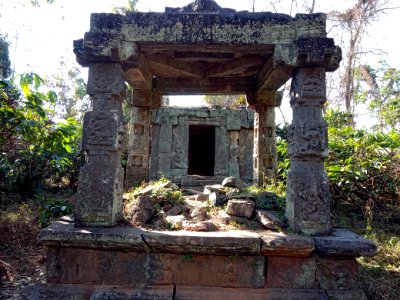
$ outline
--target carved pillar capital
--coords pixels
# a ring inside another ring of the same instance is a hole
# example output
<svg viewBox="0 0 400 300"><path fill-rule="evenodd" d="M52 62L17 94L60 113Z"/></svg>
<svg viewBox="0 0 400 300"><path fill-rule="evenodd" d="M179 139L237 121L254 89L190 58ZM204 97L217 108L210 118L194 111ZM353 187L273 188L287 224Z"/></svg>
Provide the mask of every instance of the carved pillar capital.
<svg viewBox="0 0 400 300"><path fill-rule="evenodd" d="M296 71L292 79L291 87L290 92L290 103L292 108L295 108L299 106L309 106L307 105L321 106L325 103L326 99L326 86L325 81L326 75L324 67L316 67L314 68L301 68Z"/></svg>
<svg viewBox="0 0 400 300"><path fill-rule="evenodd" d="M91 96L102 94L118 95L123 98L125 96L126 90L125 82L122 68L119 63L92 63L89 67L89 71L87 87L87 93Z"/></svg>

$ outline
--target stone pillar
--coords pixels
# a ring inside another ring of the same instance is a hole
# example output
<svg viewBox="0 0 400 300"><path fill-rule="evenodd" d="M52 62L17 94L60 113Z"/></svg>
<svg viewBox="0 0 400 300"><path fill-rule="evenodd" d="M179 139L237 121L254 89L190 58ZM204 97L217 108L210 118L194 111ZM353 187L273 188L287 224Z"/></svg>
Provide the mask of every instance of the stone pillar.
<svg viewBox="0 0 400 300"><path fill-rule="evenodd" d="M120 65L116 63L92 63L89 68L89 75L87 91L91 98L93 110L85 113L82 143L82 148L86 156L85 164L80 171L76 206L75 211L75 226L113 226L122 216L123 171L121 164L122 143L124 130L122 112L122 102L125 96L125 82L123 78L123 72Z"/></svg>
<svg viewBox="0 0 400 300"><path fill-rule="evenodd" d="M324 159L327 155L327 126L322 115L322 106L326 100L325 69L321 67L301 68L296 71L292 79L290 104L293 110L293 121L289 128L288 143L288 149L291 165L287 182L287 192L286 215L293 232L308 235L329 234L331 230L330 211L330 205L327 176L324 171Z"/></svg>
<svg viewBox="0 0 400 300"><path fill-rule="evenodd" d="M133 100L133 105L131 116L131 125L128 146L128 157L125 178L125 190L127 190L137 183L149 179L149 161L150 139L151 117L151 92L134 91Z"/></svg>
<svg viewBox="0 0 400 300"><path fill-rule="evenodd" d="M277 92L275 91L266 91L257 101L254 123L254 147L253 162L254 166L253 179L254 183L261 186L267 181L265 180L275 178L276 170L276 163L277 159L276 144L275 115L275 107Z"/></svg>

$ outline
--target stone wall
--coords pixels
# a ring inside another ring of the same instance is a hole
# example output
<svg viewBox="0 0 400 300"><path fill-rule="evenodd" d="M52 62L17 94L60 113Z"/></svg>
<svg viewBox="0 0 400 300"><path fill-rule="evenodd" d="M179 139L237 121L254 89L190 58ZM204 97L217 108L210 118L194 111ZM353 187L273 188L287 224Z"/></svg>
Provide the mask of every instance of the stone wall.
<svg viewBox="0 0 400 300"><path fill-rule="evenodd" d="M256 300L311 299L322 300L366 299L359 289L358 268L355 258L361 256L374 256L377 250L373 243L344 229L335 229L331 236L317 236L311 237L267 231L254 232L238 230L211 232L165 231L147 231L138 227L91 228L84 230L75 227L67 217L43 230L39 236L40 241L48 248L46 263L46 283L28 288L25 293L26 299L191 299L219 299Z"/></svg>
<svg viewBox="0 0 400 300"><path fill-rule="evenodd" d="M254 111L243 108L238 109L204 108L178 108L164 107L153 111L152 118L152 131L150 169L150 179L157 179L164 176L178 183L187 183L189 179L188 176L189 126L194 125L204 125L215 126L215 155L214 176L217 178L221 177L233 176L238 177L247 182L252 181L253 173L252 167Z"/></svg>

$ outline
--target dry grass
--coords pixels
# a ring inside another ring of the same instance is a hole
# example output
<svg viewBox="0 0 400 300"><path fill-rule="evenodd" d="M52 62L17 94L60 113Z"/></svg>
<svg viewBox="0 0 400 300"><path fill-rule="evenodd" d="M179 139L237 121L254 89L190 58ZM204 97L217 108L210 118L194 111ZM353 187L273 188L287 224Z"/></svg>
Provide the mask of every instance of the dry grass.
<svg viewBox="0 0 400 300"><path fill-rule="evenodd" d="M37 235L40 229L38 217L39 211L39 203L32 201L28 201L22 200L26 203L20 203L21 199L15 199L15 202L8 204L5 210L0 211L0 261L2 266L8 266L7 274L3 274L3 282L0 281L0 299L19 299L20 293L24 287L30 284L38 283L44 281L44 271L45 251L44 247L39 246L36 240Z"/></svg>
<svg viewBox="0 0 400 300"><path fill-rule="evenodd" d="M357 259L359 263L360 279L360 284L369 300L387 300L400 299L400 224L386 221L382 217L372 218L372 222L366 220L364 215L359 207L349 206L339 208L334 211L337 223L375 242L378 247L378 254L374 257Z"/></svg>

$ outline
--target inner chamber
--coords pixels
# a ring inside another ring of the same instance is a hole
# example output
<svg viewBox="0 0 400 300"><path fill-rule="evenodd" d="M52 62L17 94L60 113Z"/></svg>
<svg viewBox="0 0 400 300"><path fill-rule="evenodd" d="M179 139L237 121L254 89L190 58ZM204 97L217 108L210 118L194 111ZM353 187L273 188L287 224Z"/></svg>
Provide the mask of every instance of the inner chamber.
<svg viewBox="0 0 400 300"><path fill-rule="evenodd" d="M190 125L189 128L189 160L188 175L214 176L215 152L215 126L203 125Z"/></svg>

